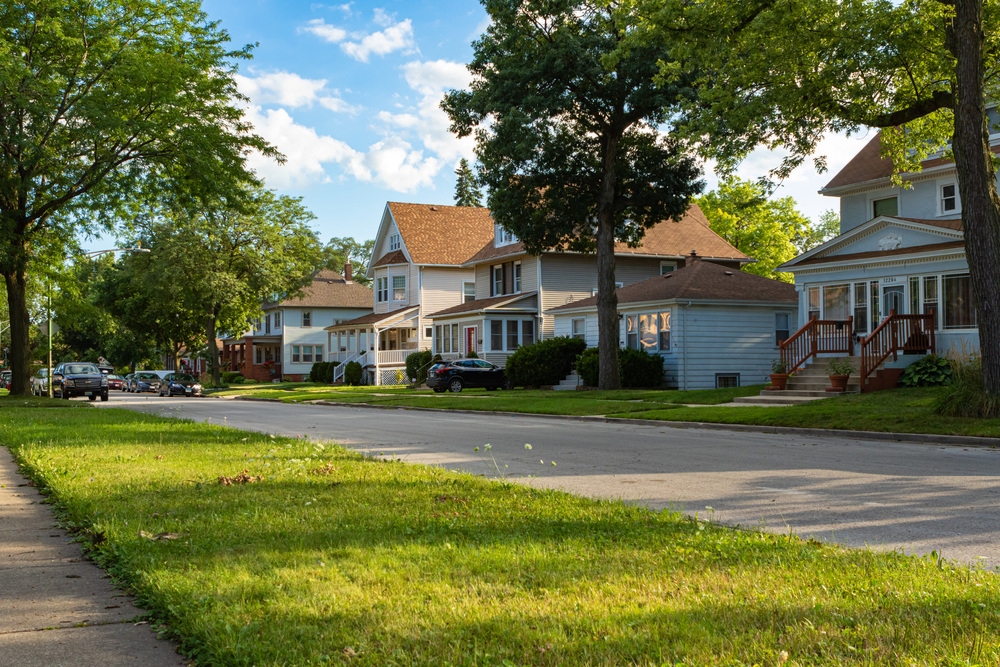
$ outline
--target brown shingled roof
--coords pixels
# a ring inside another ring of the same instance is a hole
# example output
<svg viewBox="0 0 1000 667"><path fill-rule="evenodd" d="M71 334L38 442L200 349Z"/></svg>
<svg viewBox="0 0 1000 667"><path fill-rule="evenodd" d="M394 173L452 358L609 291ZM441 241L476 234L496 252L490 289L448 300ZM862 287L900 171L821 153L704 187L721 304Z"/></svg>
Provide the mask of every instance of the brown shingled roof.
<svg viewBox="0 0 1000 667"><path fill-rule="evenodd" d="M402 250L396 250L388 253L373 264L373 267L382 266L392 264L402 264L407 262L406 257Z"/></svg>
<svg viewBox="0 0 1000 667"><path fill-rule="evenodd" d="M494 224L488 208L449 206L388 202L388 206L395 221L412 261L417 264L461 265L494 237Z"/></svg>
<svg viewBox="0 0 1000 667"><path fill-rule="evenodd" d="M965 241L948 242L908 247L882 251L870 251L838 255L830 255L805 259L793 265L797 268L802 266L856 260L877 258L911 254L932 251L965 248Z"/></svg>
<svg viewBox="0 0 1000 667"><path fill-rule="evenodd" d="M266 304L264 308L272 308L282 306L298 307L303 306L320 307L371 308L373 304L373 294L371 289L357 282L347 283L342 275L329 269L322 269L314 274L312 282L304 288L301 296L287 299L277 303Z"/></svg>
<svg viewBox="0 0 1000 667"><path fill-rule="evenodd" d="M797 303L798 295L793 285L779 281L732 269L710 262L699 261L685 267L617 290L619 307L632 303L674 300L711 300L760 301ZM548 312L596 306L598 299L594 296L550 309Z"/></svg>
<svg viewBox="0 0 1000 667"><path fill-rule="evenodd" d="M371 313L324 328L329 330L352 326L377 323L395 318L408 311L414 310L418 306L410 306L410 307L398 309L391 312L375 313ZM408 320L412 315L402 318L402 320Z"/></svg>
<svg viewBox="0 0 1000 667"><path fill-rule="evenodd" d="M709 228L709 222L697 203L692 205L678 223L668 220L659 223L647 231L640 246L634 249L623 243L616 244L615 255L648 255L674 257L687 257L693 249L701 257L724 258L737 260L750 259ZM492 259L524 253L524 246L522 242L494 248L492 237L467 263L476 263Z"/></svg>
<svg viewBox="0 0 1000 667"><path fill-rule="evenodd" d="M471 312L475 312L495 306L502 303L511 302L535 296L537 292L529 292L518 294L510 294L483 299L478 299L445 309L425 316L431 318L435 318L440 316Z"/></svg>

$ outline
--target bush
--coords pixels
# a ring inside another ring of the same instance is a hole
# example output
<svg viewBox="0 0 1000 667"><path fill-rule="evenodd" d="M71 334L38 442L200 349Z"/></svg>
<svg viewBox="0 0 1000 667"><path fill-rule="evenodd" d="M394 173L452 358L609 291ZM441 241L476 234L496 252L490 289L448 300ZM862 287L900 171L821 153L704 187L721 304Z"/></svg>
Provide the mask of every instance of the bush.
<svg viewBox="0 0 1000 667"><path fill-rule="evenodd" d="M647 388L660 387L663 383L663 357L654 354L650 354L644 350L622 349L619 353L619 371L622 388ZM599 353L598 348L588 348L577 358L576 369L586 386L596 387L599 385Z"/></svg>
<svg viewBox="0 0 1000 667"><path fill-rule="evenodd" d="M238 374L230 380L227 384L233 384L238 385L250 382L244 377L240 374Z"/></svg>
<svg viewBox="0 0 1000 667"><path fill-rule="evenodd" d="M569 337L558 337L518 348L507 360L506 375L512 386L537 386L557 384L571 372L578 356L585 350L586 344L583 340Z"/></svg>
<svg viewBox="0 0 1000 667"><path fill-rule="evenodd" d="M221 379L224 384L229 384L240 383L240 380L237 380L237 378L242 378L241 373L234 371L221 371Z"/></svg>
<svg viewBox="0 0 1000 667"><path fill-rule="evenodd" d="M349 386L360 386L363 372L361 364L355 360L347 363L344 374L344 383Z"/></svg>
<svg viewBox="0 0 1000 667"><path fill-rule="evenodd" d="M953 377L951 382L934 404L934 408L937 413L944 416L972 418L1000 418L1000 395L986 392L983 388L982 360L978 353L963 354L960 358L953 358L948 361Z"/></svg>
<svg viewBox="0 0 1000 667"><path fill-rule="evenodd" d="M624 349L619 351L619 364L621 383L622 388L653 388L663 386L663 367L664 361L663 357L657 354L651 354L644 350Z"/></svg>
<svg viewBox="0 0 1000 667"><path fill-rule="evenodd" d="M907 366L899 380L899 384L910 387L943 386L950 384L953 378L953 373L948 359L934 355L928 355Z"/></svg>
<svg viewBox="0 0 1000 667"><path fill-rule="evenodd" d="M477 359L479 358L478 354L473 350L469 351L466 357L466 358Z"/></svg>
<svg viewBox="0 0 1000 667"><path fill-rule="evenodd" d="M586 386L595 387L599 386L599 353L598 348L587 348L578 358L576 364L576 369Z"/></svg>
<svg viewBox="0 0 1000 667"><path fill-rule="evenodd" d="M407 356L405 361L406 367L406 373L411 382L415 384L423 383L426 380L428 368L433 356L430 350L413 352Z"/></svg>
<svg viewBox="0 0 1000 667"><path fill-rule="evenodd" d="M306 381L329 384L333 382L334 369L339 365L339 362L325 362L321 361L313 363Z"/></svg>

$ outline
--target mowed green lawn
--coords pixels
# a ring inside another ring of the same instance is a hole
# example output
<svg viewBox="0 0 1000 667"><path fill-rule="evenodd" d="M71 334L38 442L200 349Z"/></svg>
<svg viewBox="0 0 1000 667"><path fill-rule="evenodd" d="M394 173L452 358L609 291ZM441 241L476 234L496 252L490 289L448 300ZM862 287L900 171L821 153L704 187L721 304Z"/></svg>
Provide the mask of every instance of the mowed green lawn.
<svg viewBox="0 0 1000 667"><path fill-rule="evenodd" d="M738 530L616 502L591 500L511 482L497 482L436 468L369 459L329 445L85 405L70 411L19 407L11 400L0 415L0 444L9 446L64 518L96 543L92 555L131 588L170 637L201 665L547 665L767 665L991 665L1000 663L1000 580L996 575L925 559L839 548L786 536ZM244 485L220 485L219 479L244 472L264 479ZM153 541L139 533L175 533L178 539Z"/></svg>

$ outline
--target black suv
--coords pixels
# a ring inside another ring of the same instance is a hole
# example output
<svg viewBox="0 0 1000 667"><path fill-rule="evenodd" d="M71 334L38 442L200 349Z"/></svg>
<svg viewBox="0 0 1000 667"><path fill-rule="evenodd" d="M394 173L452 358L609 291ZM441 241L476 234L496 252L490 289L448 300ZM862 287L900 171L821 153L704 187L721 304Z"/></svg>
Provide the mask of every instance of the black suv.
<svg viewBox="0 0 1000 667"><path fill-rule="evenodd" d="M166 375L161 383L158 391L160 396L174 396L175 392L181 395L192 396L200 396L202 391L202 387L198 380L192 375L184 373L171 373Z"/></svg>
<svg viewBox="0 0 1000 667"><path fill-rule="evenodd" d="M491 391L499 388L510 389L504 370L486 361L479 359L461 359L455 361L440 363L431 367L428 372L427 385L439 394L448 391L455 393L461 392L464 387L474 388L481 387Z"/></svg>
<svg viewBox="0 0 1000 667"><path fill-rule="evenodd" d="M84 362L66 362L58 365L53 372L53 396L57 395L61 398L68 399L74 396L86 396L91 401L95 401L99 395L102 401L108 401L108 381L95 364Z"/></svg>

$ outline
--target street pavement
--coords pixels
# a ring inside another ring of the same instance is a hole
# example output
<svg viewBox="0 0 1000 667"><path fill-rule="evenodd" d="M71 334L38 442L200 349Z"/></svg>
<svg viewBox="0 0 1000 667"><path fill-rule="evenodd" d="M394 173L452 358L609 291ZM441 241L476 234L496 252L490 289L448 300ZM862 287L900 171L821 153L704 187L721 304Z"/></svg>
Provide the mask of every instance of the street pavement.
<svg viewBox="0 0 1000 667"><path fill-rule="evenodd" d="M352 408L204 398L161 398L150 395L115 394L102 407L121 407L257 431L331 441L362 451L491 476L499 471L530 484L561 489L592 497L617 498L658 508L669 507L730 524L738 524L844 544L925 554L935 551L949 559L1000 568L1000 450L883 441L777 434L674 428L660 424L638 425L599 423L529 417Z"/></svg>

